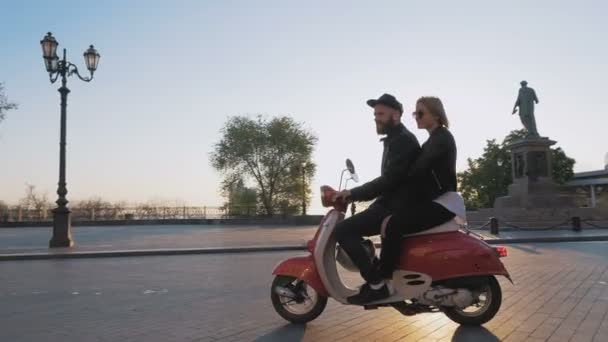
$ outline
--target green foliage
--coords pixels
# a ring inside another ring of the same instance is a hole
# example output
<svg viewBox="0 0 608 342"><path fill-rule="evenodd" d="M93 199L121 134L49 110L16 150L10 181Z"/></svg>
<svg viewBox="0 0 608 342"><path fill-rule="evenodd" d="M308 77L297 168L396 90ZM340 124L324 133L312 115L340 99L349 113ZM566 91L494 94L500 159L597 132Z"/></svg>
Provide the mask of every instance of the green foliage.
<svg viewBox="0 0 608 342"><path fill-rule="evenodd" d="M468 209L486 208L493 207L495 198L508 194L508 187L512 182L512 171L511 158L506 146L511 142L525 137L526 131L522 129L510 132L503 140L502 144L498 144L495 139L487 141L482 156L476 159L468 158L468 169L462 172L458 173L459 189L465 200L465 203ZM568 157L561 148L551 148L553 171L553 179L558 183L563 183L572 178L573 174L574 159Z"/></svg>
<svg viewBox="0 0 608 342"><path fill-rule="evenodd" d="M486 146L481 157L476 159L468 158L468 169L458 174L459 185L459 189L464 198L467 208L472 209L484 207L491 207L495 198L506 192L507 187L511 182L511 162L508 152L504 149L493 139L486 142Z"/></svg>
<svg viewBox="0 0 608 342"><path fill-rule="evenodd" d="M228 198L228 203L238 206L255 206L257 201L257 193L255 189L250 188L246 187L243 180L239 179L235 184L232 184L226 197Z"/></svg>
<svg viewBox="0 0 608 342"><path fill-rule="evenodd" d="M573 167L576 161L572 158L569 158L560 147L551 150L552 154L553 172L552 174L553 178L557 183L562 184L572 179L573 175Z"/></svg>
<svg viewBox="0 0 608 342"><path fill-rule="evenodd" d="M310 189L302 184L310 184L315 172L315 166L311 159L314 146L317 140L313 133L303 128L301 124L286 116L273 118L269 120L259 116L255 120L245 116L236 116L230 118L221 131L222 135L220 142L216 144L210 158L213 167L222 173L224 177L221 189L230 202L230 189L241 180L243 189L247 183L255 184L254 190L257 197L257 204L266 215L272 215L277 212L295 213L302 203L302 199L309 200ZM306 196L302 196L304 190Z"/></svg>
<svg viewBox="0 0 608 342"><path fill-rule="evenodd" d="M227 211L230 216L237 216L244 215L249 216L257 213L257 199L258 195L255 189L246 187L242 177L239 177L235 179L225 179L222 185L222 192L227 201L224 204L223 209Z"/></svg>

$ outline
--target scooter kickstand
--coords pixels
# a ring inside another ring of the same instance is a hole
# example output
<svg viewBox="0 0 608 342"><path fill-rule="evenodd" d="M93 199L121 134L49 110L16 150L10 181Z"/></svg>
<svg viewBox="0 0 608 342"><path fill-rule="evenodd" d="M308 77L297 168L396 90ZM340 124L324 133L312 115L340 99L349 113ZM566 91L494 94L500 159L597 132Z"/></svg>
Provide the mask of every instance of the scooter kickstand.
<svg viewBox="0 0 608 342"><path fill-rule="evenodd" d="M390 305L402 314L406 316L412 316L422 312L425 312L419 305L415 304L409 304L404 301L402 302L391 303Z"/></svg>

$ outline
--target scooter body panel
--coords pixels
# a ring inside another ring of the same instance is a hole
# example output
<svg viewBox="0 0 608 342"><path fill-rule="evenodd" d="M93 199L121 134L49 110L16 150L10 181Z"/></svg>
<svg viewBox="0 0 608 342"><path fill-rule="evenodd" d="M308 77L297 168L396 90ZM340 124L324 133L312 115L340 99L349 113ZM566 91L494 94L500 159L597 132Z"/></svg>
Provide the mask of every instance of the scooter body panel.
<svg viewBox="0 0 608 342"><path fill-rule="evenodd" d="M509 274L500 260L498 254L495 249L483 241L461 231L449 232L406 237L403 241L402 253L398 269L426 274L434 281L473 276L494 275L501 275L510 279Z"/></svg>

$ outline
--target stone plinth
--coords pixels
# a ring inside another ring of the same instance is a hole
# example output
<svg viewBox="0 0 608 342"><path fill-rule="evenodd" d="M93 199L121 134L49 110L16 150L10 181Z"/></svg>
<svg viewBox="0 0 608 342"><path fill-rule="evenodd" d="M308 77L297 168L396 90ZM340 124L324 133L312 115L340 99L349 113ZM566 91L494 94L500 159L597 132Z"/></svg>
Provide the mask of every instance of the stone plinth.
<svg viewBox="0 0 608 342"><path fill-rule="evenodd" d="M494 209L521 208L576 208L575 197L559 193L558 185L552 180L551 146L557 142L544 137L527 137L527 138L514 141L507 146L511 153L513 182L508 189L508 195L495 199Z"/></svg>

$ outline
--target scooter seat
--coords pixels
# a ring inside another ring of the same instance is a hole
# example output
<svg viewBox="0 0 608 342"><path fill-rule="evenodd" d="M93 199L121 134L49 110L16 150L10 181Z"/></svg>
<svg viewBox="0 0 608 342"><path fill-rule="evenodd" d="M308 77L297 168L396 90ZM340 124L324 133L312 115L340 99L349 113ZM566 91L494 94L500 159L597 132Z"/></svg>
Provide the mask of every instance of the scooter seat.
<svg viewBox="0 0 608 342"><path fill-rule="evenodd" d="M463 227L464 222L458 217L454 217L453 219L442 224L426 230L416 233L408 234L404 234L403 237L409 237L419 235L423 235L441 233L455 231L457 231Z"/></svg>

